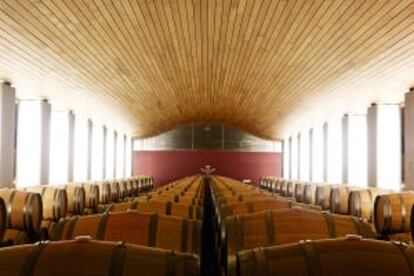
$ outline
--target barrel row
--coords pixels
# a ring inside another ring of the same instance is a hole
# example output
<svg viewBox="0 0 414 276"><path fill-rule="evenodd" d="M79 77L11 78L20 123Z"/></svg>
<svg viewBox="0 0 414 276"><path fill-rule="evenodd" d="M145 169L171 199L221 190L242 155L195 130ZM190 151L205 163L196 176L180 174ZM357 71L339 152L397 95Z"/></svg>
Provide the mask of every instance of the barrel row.
<svg viewBox="0 0 414 276"><path fill-rule="evenodd" d="M378 235L383 239L398 240L406 242L411 242L411 232L410 219L412 207L414 203L414 192L409 191L397 193L382 189L367 187L365 188L340 185L319 185L315 183L309 183L298 181L293 181L275 178L264 178L261 182L261 187L266 186L266 190L270 190L275 193L287 197L291 197L300 202L319 205L323 209L339 214L346 214L366 219L374 225Z"/></svg>
<svg viewBox="0 0 414 276"><path fill-rule="evenodd" d="M221 204L221 211L227 215L219 222L220 232L220 263L225 272L229 275L236 275L236 254L248 249L287 244L309 239L318 239L343 237L347 235L359 235L366 238L375 238L375 234L367 221L356 217L333 214L329 212L322 212L320 206L317 211L306 208L295 208L294 204L303 204L274 193L272 198L266 193L261 193L256 199L229 204ZM212 193L226 194L230 191L246 193L246 191L257 193L255 188L247 187L243 182L231 181L218 177L212 184Z"/></svg>
<svg viewBox="0 0 414 276"><path fill-rule="evenodd" d="M341 275L345 276L362 275L370 276L383 275L391 275L412 276L414 269L414 246L408 246L404 244L365 239L351 235L345 238L341 238L332 240L303 241L296 243L285 245L251 249L240 251L237 257L237 275L242 276L255 275L259 276L272 275Z"/></svg>
<svg viewBox="0 0 414 276"><path fill-rule="evenodd" d="M76 216L61 219L56 226L51 236L51 240L69 240L74 239L79 236L90 236L92 239L110 241L122 241L133 244L192 253L198 255L200 254L201 242L201 234L202 222L198 220L193 220L177 217L168 216L156 213L150 213L133 211L118 213L108 213L84 216Z"/></svg>
<svg viewBox="0 0 414 276"><path fill-rule="evenodd" d="M114 275L169 275L173 276L190 275L194 276L199 275L199 259L192 254L186 253L181 253L174 250L166 250L115 242L94 241L86 237L80 237L73 241L50 242L16 246L0 249L0 258L6 265L2 269L2 275Z"/></svg>
<svg viewBox="0 0 414 276"><path fill-rule="evenodd" d="M107 191L101 187L110 187L111 182L118 186L125 187L130 195L139 191L148 191L152 185L152 178L146 177L132 177L134 178L112 181L107 181L101 186L94 182L86 183L69 183L64 185L54 186L41 186L29 187L24 190L18 190L5 188L0 190L0 197L5 201L7 213L7 229L4 239L12 241L19 244L31 242L45 238L47 238L47 230L55 224L59 219L67 216L87 214L88 213L96 213L101 202L100 196Z"/></svg>
<svg viewBox="0 0 414 276"><path fill-rule="evenodd" d="M167 215L175 216L189 219L193 219L202 220L203 216L203 207L201 206L186 202L183 203L177 202L154 200L147 200L144 198L139 199L133 199L132 201L120 203L114 203L107 206L105 212L109 212L113 213L124 212L131 210L137 210L142 212L157 213Z"/></svg>

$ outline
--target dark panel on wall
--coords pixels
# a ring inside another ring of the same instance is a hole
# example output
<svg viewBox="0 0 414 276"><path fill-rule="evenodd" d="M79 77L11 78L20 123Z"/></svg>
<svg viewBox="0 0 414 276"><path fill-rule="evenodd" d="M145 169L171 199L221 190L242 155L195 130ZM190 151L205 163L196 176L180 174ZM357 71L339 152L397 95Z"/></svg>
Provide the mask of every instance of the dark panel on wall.
<svg viewBox="0 0 414 276"><path fill-rule="evenodd" d="M172 150L177 149L198 150L202 149L217 150L234 150L262 152L280 151L280 141L265 140L252 135L241 130L221 125L199 124L192 124L174 129L150 138L140 139L136 139L135 142L136 150Z"/></svg>
<svg viewBox="0 0 414 276"><path fill-rule="evenodd" d="M204 151L134 151L134 175L140 175L142 174L154 176L156 187L188 175L200 173L200 168L206 165L210 165L216 168L217 174L226 176L241 180L244 179L251 179L256 185L261 176L271 175L276 176L281 176L282 160L281 153L271 152L251 152L229 151Z"/></svg>

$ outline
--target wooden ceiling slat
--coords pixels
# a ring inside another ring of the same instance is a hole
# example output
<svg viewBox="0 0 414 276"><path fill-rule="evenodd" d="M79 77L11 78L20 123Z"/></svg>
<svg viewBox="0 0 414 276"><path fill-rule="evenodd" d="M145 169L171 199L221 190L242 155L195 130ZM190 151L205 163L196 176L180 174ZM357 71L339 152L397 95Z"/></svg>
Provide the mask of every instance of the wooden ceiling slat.
<svg viewBox="0 0 414 276"><path fill-rule="evenodd" d="M372 101L389 100L398 101L414 82L414 0L329 0L145 0L141 1L95 0L61 1L45 0L0 0L0 78L9 79L16 85L19 98L44 97L104 122L112 121L113 127L126 128L138 136L150 136L186 123L197 122L222 123L249 131L259 136L277 138L295 129L300 125L308 125L333 114L363 107Z"/></svg>

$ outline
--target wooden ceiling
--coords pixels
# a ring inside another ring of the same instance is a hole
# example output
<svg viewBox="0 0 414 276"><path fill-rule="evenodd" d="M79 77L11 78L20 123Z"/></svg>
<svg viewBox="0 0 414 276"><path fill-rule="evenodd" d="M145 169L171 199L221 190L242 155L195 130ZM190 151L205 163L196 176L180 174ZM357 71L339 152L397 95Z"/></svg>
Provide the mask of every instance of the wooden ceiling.
<svg viewBox="0 0 414 276"><path fill-rule="evenodd" d="M361 112L372 101L401 101L403 95L414 82L414 1L398 0L160 0L0 0L0 78L11 80L16 87L20 98L48 98L56 107L69 108L117 127L126 129L138 136L150 136L183 124L194 122L220 123L240 128L262 137L278 138L296 130L348 112Z"/></svg>

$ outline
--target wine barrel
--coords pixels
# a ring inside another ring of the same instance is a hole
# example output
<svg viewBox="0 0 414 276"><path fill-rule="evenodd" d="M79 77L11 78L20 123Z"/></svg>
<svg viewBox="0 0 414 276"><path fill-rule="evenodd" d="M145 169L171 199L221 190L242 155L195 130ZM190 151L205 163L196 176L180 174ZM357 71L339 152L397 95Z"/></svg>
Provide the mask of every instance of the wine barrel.
<svg viewBox="0 0 414 276"><path fill-rule="evenodd" d="M171 206L172 202L168 201L148 200L150 201L139 201L138 204L137 208L140 212L157 213L167 215L171 214Z"/></svg>
<svg viewBox="0 0 414 276"><path fill-rule="evenodd" d="M74 215L81 215L83 214L86 207L86 195L84 187L82 187L78 185L67 185L63 187L66 189L67 197L67 210L69 214Z"/></svg>
<svg viewBox="0 0 414 276"><path fill-rule="evenodd" d="M68 207L68 197L65 189L49 186L34 186L32 187L27 187L26 190L32 192L38 193L42 196L43 210L43 220L50 220L57 221L61 218L66 216Z"/></svg>
<svg viewBox="0 0 414 276"><path fill-rule="evenodd" d="M267 210L273 210L290 208L290 202L284 198L277 199L273 198L266 199L261 199L249 201L241 202L230 204L226 204L220 207L218 219L219 224L225 223L226 217L233 215L239 215L249 213L259 212Z"/></svg>
<svg viewBox="0 0 414 276"><path fill-rule="evenodd" d="M0 198L0 241L4 239L3 238L5 235L7 224L7 216L8 218L6 204L4 199Z"/></svg>
<svg viewBox="0 0 414 276"><path fill-rule="evenodd" d="M83 189L84 187L85 193L85 208L93 213L95 213L97 210L99 204L100 198L100 194L99 187L96 183L90 182L89 182L82 184Z"/></svg>
<svg viewBox="0 0 414 276"><path fill-rule="evenodd" d="M304 202L304 188L306 183L302 182L297 182L294 189L294 197L296 201L301 203Z"/></svg>
<svg viewBox="0 0 414 276"><path fill-rule="evenodd" d="M132 201L116 203L109 204L106 209L105 212L124 212L137 209L137 204L139 203L135 200L132 200Z"/></svg>
<svg viewBox="0 0 414 276"><path fill-rule="evenodd" d="M286 192L286 196L292 198L294 197L295 187L299 182L292 181L288 181L287 184Z"/></svg>
<svg viewBox="0 0 414 276"><path fill-rule="evenodd" d="M7 213L7 228L18 230L40 233L40 227L42 216L42 199L40 194L26 191L18 191L13 189L9 189L0 189L0 196L4 201L6 205Z"/></svg>
<svg viewBox="0 0 414 276"><path fill-rule="evenodd" d="M100 200L99 201L100 204L106 204L110 202L111 200L111 186L109 182L105 181L100 181L96 183L98 185L99 189Z"/></svg>
<svg viewBox="0 0 414 276"><path fill-rule="evenodd" d="M375 240L362 239L357 236L347 236L349 237L332 240L300 241L302 242L282 246L278 246L263 248L251 249L240 252L237 257L237 275L242 276L256 275L260 276L265 275L336 275L347 276L362 275L366 276L389 275L409 276L413 275L414 265L413 261L406 261L414 259L414 247L393 243Z"/></svg>
<svg viewBox="0 0 414 276"><path fill-rule="evenodd" d="M121 188L118 182L116 181L109 181L110 187L110 202L118 202L122 200L123 199L121 196Z"/></svg>
<svg viewBox="0 0 414 276"><path fill-rule="evenodd" d="M351 191L349 195L349 204L348 202L349 210L349 214L358 217L366 219L371 222L373 222L374 203L375 199L378 195L390 193L390 191L382 189L376 188L368 188L364 189Z"/></svg>
<svg viewBox="0 0 414 276"><path fill-rule="evenodd" d="M282 180L279 186L278 193L280 195L284 197L286 197L287 193L287 189L288 181L284 180Z"/></svg>
<svg viewBox="0 0 414 276"><path fill-rule="evenodd" d="M117 201L121 201L129 197L130 197L130 191L128 189L127 183L125 181L121 180L114 180L113 182L117 183L117 184L119 188L119 200Z"/></svg>
<svg viewBox="0 0 414 276"><path fill-rule="evenodd" d="M173 203L171 206L171 216L181 217L182 218L191 219L202 220L203 218L203 208L199 206L188 205L177 203Z"/></svg>
<svg viewBox="0 0 414 276"><path fill-rule="evenodd" d="M303 196L303 203L316 205L315 196L317 184L315 183L308 183L304 185Z"/></svg>
<svg viewBox="0 0 414 276"><path fill-rule="evenodd" d="M351 192L351 191L360 189L362 188L354 187L343 186L339 186L331 189L329 202L330 200L330 211L333 213L341 214L345 215L349 214L349 196Z"/></svg>
<svg viewBox="0 0 414 276"><path fill-rule="evenodd" d="M410 224L409 220L411 217L411 208L414 203L414 192L403 192L401 193L394 193L382 195L377 196L375 200L374 207L374 219L375 227L378 233L383 235L410 231Z"/></svg>
<svg viewBox="0 0 414 276"><path fill-rule="evenodd" d="M2 274L7 275L31 275L35 276L46 275L122 275L126 276L139 275L145 276L156 275L199 275L199 259L192 254L175 252L171 250L167 250L137 246L122 243L94 241L87 237L78 237L76 240L25 245L11 247L0 250L0 259L9 264L2 269Z"/></svg>
<svg viewBox="0 0 414 276"><path fill-rule="evenodd" d="M315 192L315 204L321 206L323 210L329 210L330 208L330 194L331 190L335 187L332 185L319 185L321 186L317 186Z"/></svg>
<svg viewBox="0 0 414 276"><path fill-rule="evenodd" d="M162 215L154 213L146 213L132 211L121 213L109 213L68 218L60 221L60 233L56 235L58 239L73 239L77 236L89 235L94 239L110 241L124 241L133 244L176 250L182 252L188 252L196 254L200 254L201 242L201 221Z"/></svg>
<svg viewBox="0 0 414 276"><path fill-rule="evenodd" d="M8 245L18 245L27 244L33 242L28 232L26 231L11 229L6 229L4 235L2 239L2 243Z"/></svg>
<svg viewBox="0 0 414 276"><path fill-rule="evenodd" d="M235 265L235 256L238 251L262 246L279 245L297 242L301 240L332 238L341 237L350 234L360 235L367 238L373 238L375 237L367 221L363 221L353 217L302 209L284 209L282 210L270 211L227 217L225 227L227 228L223 230L225 243L228 246L222 248L222 257L227 257L229 272L234 271ZM226 267L226 261L222 264Z"/></svg>

